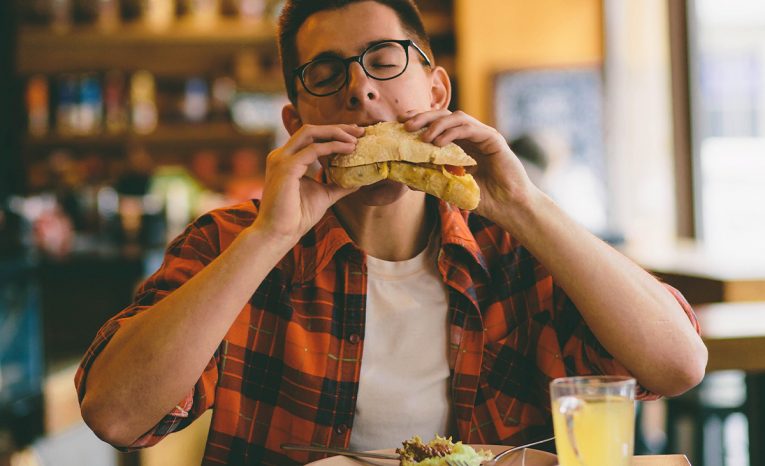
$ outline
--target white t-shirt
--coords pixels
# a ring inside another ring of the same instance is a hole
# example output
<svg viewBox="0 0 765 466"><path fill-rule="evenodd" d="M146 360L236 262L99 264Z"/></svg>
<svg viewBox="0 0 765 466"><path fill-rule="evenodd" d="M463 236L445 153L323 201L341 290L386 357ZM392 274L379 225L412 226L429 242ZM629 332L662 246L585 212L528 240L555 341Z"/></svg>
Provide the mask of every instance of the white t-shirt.
<svg viewBox="0 0 765 466"><path fill-rule="evenodd" d="M435 435L450 435L453 429L450 397L450 371L448 363L448 297L446 287L437 268L438 240L432 238L426 250L410 260L392 262L367 256L368 279L365 334L358 396L350 443L351 449L368 450L400 447L402 441L417 434L427 441Z"/></svg>

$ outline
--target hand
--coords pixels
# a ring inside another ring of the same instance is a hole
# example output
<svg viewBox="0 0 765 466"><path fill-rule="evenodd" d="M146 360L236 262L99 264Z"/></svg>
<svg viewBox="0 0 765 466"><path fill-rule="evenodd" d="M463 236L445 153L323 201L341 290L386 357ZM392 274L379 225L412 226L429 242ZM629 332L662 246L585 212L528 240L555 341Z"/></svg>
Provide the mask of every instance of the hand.
<svg viewBox="0 0 765 466"><path fill-rule="evenodd" d="M320 183L306 175L310 167L316 163L320 157L324 157L334 154L349 154L356 148L357 138L364 134L364 129L355 125L335 125L323 126L305 125L294 134L285 145L272 151L267 158L263 194L259 213L251 228L258 228L288 242L292 245L322 218L327 209L340 199L356 190L342 188L336 185Z"/></svg>
<svg viewBox="0 0 765 466"><path fill-rule="evenodd" d="M421 136L422 140L442 147L452 142L460 146L470 155L477 159L477 167L471 172L481 190L481 200L475 212L497 223L510 212L513 206L526 202L536 190L526 173L520 161L511 150L503 136L495 129L460 111L452 113L448 110L435 110L416 114L408 114L399 119L408 131L415 131L427 127Z"/></svg>

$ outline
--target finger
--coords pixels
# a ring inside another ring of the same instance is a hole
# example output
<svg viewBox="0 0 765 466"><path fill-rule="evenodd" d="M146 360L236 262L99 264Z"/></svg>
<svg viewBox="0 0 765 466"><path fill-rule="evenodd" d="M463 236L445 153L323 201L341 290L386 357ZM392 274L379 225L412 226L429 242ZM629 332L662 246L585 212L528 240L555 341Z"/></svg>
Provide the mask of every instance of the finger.
<svg viewBox="0 0 765 466"><path fill-rule="evenodd" d="M415 109L411 109L406 111L397 117L397 121L401 123L403 123L419 113L421 113L419 111Z"/></svg>
<svg viewBox="0 0 765 466"><path fill-rule="evenodd" d="M432 144L441 147L458 140L469 140L473 142L471 138L474 135L469 126L463 124L446 129L431 140Z"/></svg>
<svg viewBox="0 0 765 466"><path fill-rule="evenodd" d="M334 184L326 184L325 187L331 204L334 205L338 201L343 198L357 191L360 187L352 188L344 188Z"/></svg>
<svg viewBox="0 0 765 466"><path fill-rule="evenodd" d="M365 132L365 128L360 126L356 124L343 124L339 125L336 125L350 135L356 138L363 136Z"/></svg>
<svg viewBox="0 0 765 466"><path fill-rule="evenodd" d="M450 143L455 142L461 145L464 149L470 153L481 153L487 155L496 153L505 149L509 150L503 138L495 131L491 128L483 125L479 126L467 122L455 127L448 129L435 138L432 143L437 146L442 147Z"/></svg>
<svg viewBox="0 0 765 466"><path fill-rule="evenodd" d="M356 144L338 141L329 141L331 142L314 143L302 149L292 156L290 160L297 164L305 165L309 165L315 162L321 157L328 156L334 154L349 154L356 148Z"/></svg>
<svg viewBox="0 0 765 466"><path fill-rule="evenodd" d="M406 120L404 127L406 130L411 132L416 131L430 124L437 119L450 115L450 111L446 109L434 110L420 113Z"/></svg>
<svg viewBox="0 0 765 466"><path fill-rule="evenodd" d="M432 122L424 132L420 136L421 140L432 143L438 137L446 131L452 128L458 127L467 124L464 120L454 114L440 118Z"/></svg>
<svg viewBox="0 0 765 466"><path fill-rule="evenodd" d="M355 144L358 138L364 133L364 129L354 125L337 125L325 126L305 125L284 145L282 153L293 154L315 142L341 141Z"/></svg>
<svg viewBox="0 0 765 466"><path fill-rule="evenodd" d="M306 184L307 191L322 193L327 197L328 204L332 205L342 198L358 190L360 188L344 188L334 184L325 184L309 177L303 177L301 182Z"/></svg>
<svg viewBox="0 0 765 466"><path fill-rule="evenodd" d="M359 137L364 134L364 129L355 125L334 125L330 126L307 126L303 137L309 144L313 142L325 142L334 140L348 142L354 142Z"/></svg>

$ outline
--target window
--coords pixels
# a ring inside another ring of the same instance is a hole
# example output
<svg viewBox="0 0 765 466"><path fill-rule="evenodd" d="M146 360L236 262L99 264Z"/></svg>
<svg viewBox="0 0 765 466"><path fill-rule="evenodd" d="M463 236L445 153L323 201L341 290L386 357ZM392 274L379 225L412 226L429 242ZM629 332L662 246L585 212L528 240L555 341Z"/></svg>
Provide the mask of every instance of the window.
<svg viewBox="0 0 765 466"><path fill-rule="evenodd" d="M720 251L765 251L765 135L765 3L761 0L694 0L688 14L691 52L691 117L693 130L696 223L699 238L710 248Z"/></svg>

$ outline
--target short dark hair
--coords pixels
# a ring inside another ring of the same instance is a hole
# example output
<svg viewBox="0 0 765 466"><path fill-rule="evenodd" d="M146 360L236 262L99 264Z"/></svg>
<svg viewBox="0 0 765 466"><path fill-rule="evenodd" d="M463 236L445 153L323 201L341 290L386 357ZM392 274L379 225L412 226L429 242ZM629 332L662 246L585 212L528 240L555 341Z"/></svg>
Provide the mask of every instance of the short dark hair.
<svg viewBox="0 0 765 466"><path fill-rule="evenodd" d="M279 51L286 88L289 99L295 105L297 98L297 86L292 71L299 66L296 39L298 30L309 17L321 11L339 9L351 4L366 1L373 1L386 6L395 11L405 32L412 35L411 39L416 39L417 44L429 57L434 62L429 38L427 34L418 8L413 0L287 0L281 12L279 21L278 38Z"/></svg>

